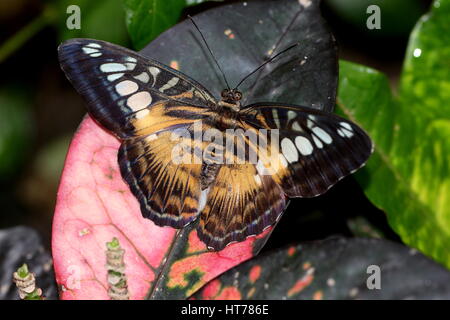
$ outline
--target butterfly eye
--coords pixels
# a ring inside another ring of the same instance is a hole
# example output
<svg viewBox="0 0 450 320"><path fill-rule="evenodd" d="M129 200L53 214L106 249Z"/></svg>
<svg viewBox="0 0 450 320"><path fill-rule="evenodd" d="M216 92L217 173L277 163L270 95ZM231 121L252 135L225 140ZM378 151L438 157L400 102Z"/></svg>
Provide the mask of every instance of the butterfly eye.
<svg viewBox="0 0 450 320"><path fill-rule="evenodd" d="M236 91L235 94L235 98L236 102L237 100L241 100L242 98L242 93L238 91Z"/></svg>

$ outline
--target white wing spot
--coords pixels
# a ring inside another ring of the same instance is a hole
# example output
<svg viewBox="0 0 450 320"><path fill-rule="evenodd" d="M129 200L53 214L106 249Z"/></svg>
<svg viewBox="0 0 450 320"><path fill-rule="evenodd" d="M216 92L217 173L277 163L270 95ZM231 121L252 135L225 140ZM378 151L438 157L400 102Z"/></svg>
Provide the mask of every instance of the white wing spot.
<svg viewBox="0 0 450 320"><path fill-rule="evenodd" d="M342 129L338 128L337 131L338 134L342 137L346 137L346 135Z"/></svg>
<svg viewBox="0 0 450 320"><path fill-rule="evenodd" d="M156 82L157 76L160 72L160 70L158 68L154 67L149 67L148 69L153 78L153 82L152 86L154 86Z"/></svg>
<svg viewBox="0 0 450 320"><path fill-rule="evenodd" d="M330 144L332 141L332 139L330 135L325 131L319 127L314 127L312 130L321 140L327 144Z"/></svg>
<svg viewBox="0 0 450 320"><path fill-rule="evenodd" d="M297 136L295 139L295 143L300 153L305 156L312 154L312 153L314 149L310 141L305 137L301 136Z"/></svg>
<svg viewBox="0 0 450 320"><path fill-rule="evenodd" d="M350 131L354 131L353 130L350 124L345 122L340 122L339 124L344 128Z"/></svg>
<svg viewBox="0 0 450 320"><path fill-rule="evenodd" d="M97 43L91 42L93 43L89 43L87 46L93 47L96 48L101 48L101 45Z"/></svg>
<svg viewBox="0 0 450 320"><path fill-rule="evenodd" d="M284 138L281 142L281 144L282 152L285 157L289 163L295 162L298 161L299 156L294 144L289 138Z"/></svg>
<svg viewBox="0 0 450 320"><path fill-rule="evenodd" d="M280 127L280 122L278 116L278 111L276 109L272 109L272 111L273 119L277 127Z"/></svg>
<svg viewBox="0 0 450 320"><path fill-rule="evenodd" d="M150 135L145 139L150 142L157 139L158 135L157 137L157 134L152 134Z"/></svg>
<svg viewBox="0 0 450 320"><path fill-rule="evenodd" d="M346 137L350 138L354 135L353 133L353 129L349 123L344 122L340 122L341 127L342 128L338 129L338 135L339 133L342 137Z"/></svg>
<svg viewBox="0 0 450 320"><path fill-rule="evenodd" d="M293 130L299 131L303 131L303 130L297 121L294 121L292 127Z"/></svg>
<svg viewBox="0 0 450 320"><path fill-rule="evenodd" d="M145 108L152 102L152 98L149 92L145 91L141 91L141 92L136 93L128 98L127 103L128 107L132 109L134 111L138 111Z"/></svg>
<svg viewBox="0 0 450 320"><path fill-rule="evenodd" d="M126 58L127 61L133 63L137 63L137 59L133 57L130 57L130 56Z"/></svg>
<svg viewBox="0 0 450 320"><path fill-rule="evenodd" d="M142 110L138 111L135 115L137 119L139 119L143 118L149 114L149 110L147 109Z"/></svg>
<svg viewBox="0 0 450 320"><path fill-rule="evenodd" d="M98 52L90 54L91 57L98 57L102 55L102 53L101 52Z"/></svg>
<svg viewBox="0 0 450 320"><path fill-rule="evenodd" d="M347 138L351 138L353 136L353 132L348 132L350 131L343 130L343 132Z"/></svg>
<svg viewBox="0 0 450 320"><path fill-rule="evenodd" d="M148 83L149 79L149 76L147 72L143 72L137 76L133 77L138 80L139 80L144 83Z"/></svg>
<svg viewBox="0 0 450 320"><path fill-rule="evenodd" d="M320 150L323 146L322 142L315 136L313 134L313 140L316 145Z"/></svg>
<svg viewBox="0 0 450 320"><path fill-rule="evenodd" d="M260 176L257 174L255 176L254 174L254 179L258 185L261 185L262 183Z"/></svg>
<svg viewBox="0 0 450 320"><path fill-rule="evenodd" d="M107 80L111 82L123 76L125 74L123 73L114 73L116 74L112 74L107 76Z"/></svg>
<svg viewBox="0 0 450 320"><path fill-rule="evenodd" d="M287 112L288 120L289 122L290 120L295 118L296 114L294 111L290 110Z"/></svg>
<svg viewBox="0 0 450 320"><path fill-rule="evenodd" d="M173 78L169 80L166 84L159 89L160 92L164 92L164 91L169 89L173 87L179 82L179 78L177 77L173 77Z"/></svg>
<svg viewBox="0 0 450 320"><path fill-rule="evenodd" d="M127 69L125 65L118 63L107 63L100 65L100 70L103 72L115 72L126 71L126 69Z"/></svg>
<svg viewBox="0 0 450 320"><path fill-rule="evenodd" d="M116 84L115 88L118 94L122 95L120 96L125 96L133 93L137 91L138 90L138 86L135 82L128 80L124 80L117 84Z"/></svg>
<svg viewBox="0 0 450 320"><path fill-rule="evenodd" d="M198 212L201 212L204 208L206 204L207 200L207 196L209 191L209 188L203 190L200 195L198 202Z"/></svg>
<svg viewBox="0 0 450 320"><path fill-rule="evenodd" d="M86 46L82 48L83 52L86 54L97 53L99 52L98 49L87 47Z"/></svg>
<svg viewBox="0 0 450 320"><path fill-rule="evenodd" d="M126 63L125 64L125 65L127 69L127 70L131 71L134 70L135 66L136 68L136 64L134 63L128 62Z"/></svg>

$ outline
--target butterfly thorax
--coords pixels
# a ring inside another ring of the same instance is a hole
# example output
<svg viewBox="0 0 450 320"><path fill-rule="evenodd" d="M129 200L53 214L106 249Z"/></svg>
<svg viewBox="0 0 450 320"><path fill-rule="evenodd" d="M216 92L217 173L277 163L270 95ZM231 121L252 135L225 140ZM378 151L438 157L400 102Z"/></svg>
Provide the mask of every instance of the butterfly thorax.
<svg viewBox="0 0 450 320"><path fill-rule="evenodd" d="M240 101L242 97L241 93L235 89L224 89L221 94L221 100L217 104L217 115L215 118L216 126L221 130L231 129L235 129L237 124L237 120L239 116L239 111L241 106Z"/></svg>
<svg viewBox="0 0 450 320"><path fill-rule="evenodd" d="M217 110L215 120L214 118L215 125L219 130L224 131L227 129L234 129L237 127L240 107L240 101L243 95L237 89L224 89L221 94L221 100L217 104ZM214 182L221 165L212 161L205 159L202 164L200 180L202 190L206 189Z"/></svg>

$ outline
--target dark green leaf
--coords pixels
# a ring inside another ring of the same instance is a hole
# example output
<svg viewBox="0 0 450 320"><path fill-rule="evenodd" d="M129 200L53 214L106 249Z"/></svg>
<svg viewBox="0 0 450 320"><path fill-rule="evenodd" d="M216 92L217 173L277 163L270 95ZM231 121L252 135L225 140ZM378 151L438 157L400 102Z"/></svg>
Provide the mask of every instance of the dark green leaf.
<svg viewBox="0 0 450 320"><path fill-rule="evenodd" d="M259 256L230 270L211 282L194 296L198 299L450 299L450 273L444 268L413 249L386 240L353 238L351 239L339 238L309 243ZM379 275L379 282L375 279Z"/></svg>
<svg viewBox="0 0 450 320"><path fill-rule="evenodd" d="M450 25L447 18L450 13L450 1L434 1L433 10L420 21L412 34L401 79L401 88L399 97L392 96L387 78L375 70L343 62L341 68L338 106L341 112L364 127L369 133L376 145L375 153L369 161L366 169L358 174L359 180L364 187L367 195L372 202L387 213L389 222L405 243L418 249L450 268L450 251L448 247L450 240L450 144L450 79L449 74L450 44L443 35L450 33Z"/></svg>
<svg viewBox="0 0 450 320"><path fill-rule="evenodd" d="M325 0L326 4L339 16L340 16L345 23L357 28L367 36L407 36L425 9L424 1L418 0L392 0L388 1L382 0L363 0L353 1L331 0ZM368 29L367 24L367 20L374 14L374 10L367 13L368 6L375 5L379 7L380 16L380 29ZM409 14L404 14L406 7Z"/></svg>
<svg viewBox="0 0 450 320"><path fill-rule="evenodd" d="M179 19L184 8L189 4L196 4L204 1L198 0L194 1L184 0L123 0L126 13L126 22L133 44L136 49L141 49L161 33L175 24Z"/></svg>
<svg viewBox="0 0 450 320"><path fill-rule="evenodd" d="M271 55L295 43L301 44L269 64L243 84L240 88L243 93L243 103L248 104L262 101L292 103L330 111L334 109L337 81L337 64L335 43L321 16L318 1L312 1L308 8L303 8L296 0L284 1L255 1L225 5L215 9L206 11L194 17L226 75L230 86L235 86L241 79L259 66ZM142 53L152 58L179 69L202 84L218 97L226 85L200 37L190 21L185 21L163 34L145 48Z"/></svg>

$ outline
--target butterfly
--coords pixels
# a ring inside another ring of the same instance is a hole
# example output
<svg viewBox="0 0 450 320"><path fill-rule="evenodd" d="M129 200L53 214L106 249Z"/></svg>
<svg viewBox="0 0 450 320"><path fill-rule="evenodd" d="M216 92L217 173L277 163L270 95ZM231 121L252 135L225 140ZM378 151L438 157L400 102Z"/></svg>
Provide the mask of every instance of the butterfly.
<svg viewBox="0 0 450 320"><path fill-rule="evenodd" d="M258 234L276 223L287 206L289 198L319 196L341 179L364 165L373 150L373 145L368 135L356 124L334 114L300 106L276 103L259 103L241 106L242 93L235 89L224 89L219 100L202 85L188 76L157 61L145 57L131 50L103 41L87 39L71 39L60 45L58 51L61 67L74 87L85 99L89 115L121 141L118 158L121 175L138 201L143 215L158 225L182 228L197 220L197 234L210 250L221 250L230 244ZM217 136L231 130L240 143L227 147L212 139L197 139L194 135L212 132ZM173 151L177 148L186 151L175 159ZM256 155L254 161L245 161L242 156ZM244 133L255 131L256 140ZM274 135L260 132L277 132Z"/></svg>

